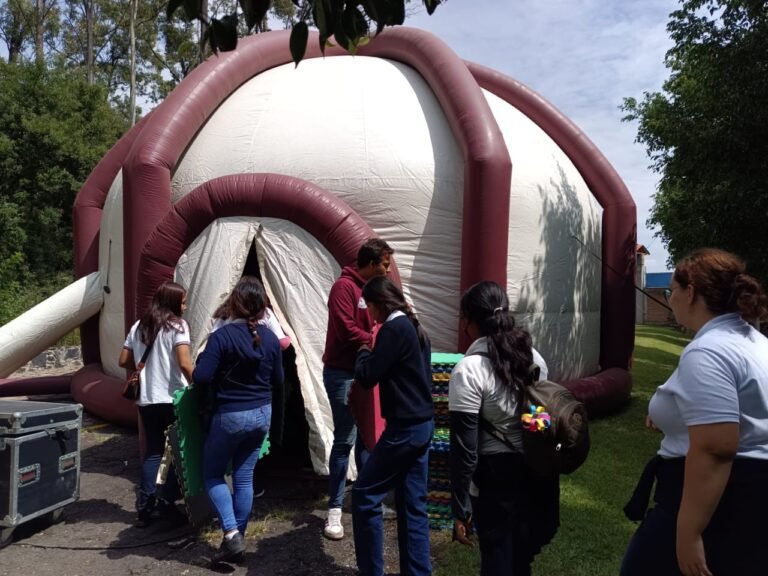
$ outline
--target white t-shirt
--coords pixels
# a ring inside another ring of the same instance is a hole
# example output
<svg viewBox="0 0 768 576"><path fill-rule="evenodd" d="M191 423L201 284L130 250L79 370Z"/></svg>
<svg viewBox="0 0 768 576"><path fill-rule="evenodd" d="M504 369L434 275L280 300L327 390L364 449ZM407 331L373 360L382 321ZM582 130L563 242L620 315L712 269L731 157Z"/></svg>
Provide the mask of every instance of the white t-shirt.
<svg viewBox="0 0 768 576"><path fill-rule="evenodd" d="M488 352L486 337L482 337L473 342L467 351L465 357L456 364L452 372L449 385L449 410L479 415L502 431L510 442L522 451L522 432L516 395L498 381L489 358L478 354ZM510 448L481 429L479 439L478 454L493 454L503 452L511 452ZM540 369L540 379L548 379L548 369L544 360L534 348L533 353L533 361Z"/></svg>
<svg viewBox="0 0 768 576"><path fill-rule="evenodd" d="M287 337L284 331L280 325L273 311L268 307L267 307L262 318L256 322L266 327L277 336L278 340L282 340ZM237 320L216 318L212 327L210 333L214 332L225 325L237 321L246 322L245 318Z"/></svg>
<svg viewBox="0 0 768 576"><path fill-rule="evenodd" d="M181 318L178 330L161 329L154 343L144 367L141 372L141 379L140 396L136 403L140 406L152 404L171 403L176 390L186 387L188 383L179 366L175 352L177 345L190 345L190 333L188 323ZM139 324L138 320L131 328L124 344L124 348L131 349L135 363L138 366L147 346L140 340L140 336L137 331Z"/></svg>
<svg viewBox="0 0 768 576"><path fill-rule="evenodd" d="M688 426L721 423L739 423L740 438L737 456L768 460L768 339L740 318L739 314L727 314L716 317L705 324L683 351L677 368L667 381L657 389L649 404L649 414L654 423L664 434L659 452L662 457L686 457L689 447Z"/></svg>

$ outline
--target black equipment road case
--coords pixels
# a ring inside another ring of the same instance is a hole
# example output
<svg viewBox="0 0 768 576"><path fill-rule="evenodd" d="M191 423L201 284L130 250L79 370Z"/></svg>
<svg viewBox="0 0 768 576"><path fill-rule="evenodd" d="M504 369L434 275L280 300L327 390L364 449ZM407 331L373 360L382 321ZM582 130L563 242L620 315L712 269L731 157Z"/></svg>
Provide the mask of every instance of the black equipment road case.
<svg viewBox="0 0 768 576"><path fill-rule="evenodd" d="M57 510L79 498L80 449L80 429L82 418L82 405L70 404L12 400L0 400L0 547L10 538L13 528L26 521L51 513L53 517Z"/></svg>

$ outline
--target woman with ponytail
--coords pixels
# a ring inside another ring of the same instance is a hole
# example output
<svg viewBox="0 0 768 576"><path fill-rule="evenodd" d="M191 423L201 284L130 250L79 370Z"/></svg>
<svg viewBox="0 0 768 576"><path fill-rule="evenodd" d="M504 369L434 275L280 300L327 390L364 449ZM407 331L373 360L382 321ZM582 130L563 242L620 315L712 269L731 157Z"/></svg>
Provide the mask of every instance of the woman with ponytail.
<svg viewBox="0 0 768 576"><path fill-rule="evenodd" d="M531 574L531 563L535 555L552 537L557 529L559 512L559 484L557 478L530 478L523 453L521 423L521 389L531 377L532 365L538 367L541 378L547 379L547 367L542 357L532 348L530 334L516 325L505 291L495 282L485 281L473 286L462 295L460 306L460 326L472 342L463 359L454 366L449 385L449 407L451 422L451 477L454 536L461 544L472 545L470 537L473 525L477 526L481 560L481 576L526 576ZM484 430L484 420L505 435L507 442L502 442Z"/></svg>
<svg viewBox="0 0 768 576"><path fill-rule="evenodd" d="M210 501L219 518L221 528L224 534L220 549L214 554L213 563L241 561L245 551L244 535L252 507L254 468L270 425L273 388L283 386L283 372L280 344L276 335L259 321L263 318L266 307L266 293L260 281L253 276L243 276L227 300L228 321L211 334L204 350L198 357L193 377L196 386L201 388L199 398L210 398L213 403L210 427L204 444L203 461L203 477ZM230 494L224 476L230 462L232 466L232 482L234 494Z"/></svg>
<svg viewBox="0 0 768 576"><path fill-rule="evenodd" d="M372 319L381 324L373 350L363 345L358 352L354 373L355 381L368 389L379 383L382 416L386 419L386 427L359 474L352 490L352 513L355 548L359 573L363 576L384 576L382 503L389 490L395 490L401 575L424 576L431 574L428 515L426 506L428 455L433 429L433 406L431 394L431 349L429 340L399 288L386 277L380 276L369 280L361 291Z"/></svg>
<svg viewBox="0 0 768 576"><path fill-rule="evenodd" d="M632 520L643 520L627 548L621 571L622 576L647 575L721 576L734 574L753 576L766 573L765 526L768 510L768 340L751 325L767 319L768 299L759 281L747 274L744 262L732 253L710 248L695 251L678 262L667 296L677 322L696 333L682 353L676 370L651 398L646 425L663 433L659 452L649 463L625 511ZM647 512L649 495L655 477L654 507Z"/></svg>

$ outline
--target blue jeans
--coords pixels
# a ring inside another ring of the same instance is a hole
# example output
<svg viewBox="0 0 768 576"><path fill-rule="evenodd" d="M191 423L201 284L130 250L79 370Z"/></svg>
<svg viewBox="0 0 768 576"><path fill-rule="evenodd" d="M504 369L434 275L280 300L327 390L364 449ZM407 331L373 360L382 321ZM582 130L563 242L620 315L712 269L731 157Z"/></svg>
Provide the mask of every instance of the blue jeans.
<svg viewBox="0 0 768 576"><path fill-rule="evenodd" d="M353 380L353 373L349 371L326 367L323 371L323 379L332 412L334 428L334 439L329 460L329 486L328 490L329 498L328 508L342 508L346 478L349 465L349 456L355 442L357 430L347 399Z"/></svg>
<svg viewBox="0 0 768 576"><path fill-rule="evenodd" d="M429 524L426 501L428 486L427 480L429 447L433 431L433 420L419 423L398 423L388 420L386 428L359 475L352 491L352 514L355 548L358 567L361 576L384 576L382 502L390 490L395 489L401 576L423 576L431 574Z"/></svg>
<svg viewBox="0 0 768 576"><path fill-rule="evenodd" d="M244 534L251 511L253 500L253 480L254 470L261 447L268 432L271 418L271 404L253 409L234 412L217 412L212 418L210 430L204 444L203 477L208 496L219 518L222 531L227 532L236 529ZM232 464L232 481L234 494L231 494L224 478L230 460Z"/></svg>
<svg viewBox="0 0 768 576"><path fill-rule="evenodd" d="M137 510L149 512L156 507L156 479L165 447L165 430L176 421L172 404L154 404L138 407L140 417L144 428L145 438L145 455L142 464L141 477L136 506ZM174 466L170 465L165 484L159 497L172 502L181 497Z"/></svg>

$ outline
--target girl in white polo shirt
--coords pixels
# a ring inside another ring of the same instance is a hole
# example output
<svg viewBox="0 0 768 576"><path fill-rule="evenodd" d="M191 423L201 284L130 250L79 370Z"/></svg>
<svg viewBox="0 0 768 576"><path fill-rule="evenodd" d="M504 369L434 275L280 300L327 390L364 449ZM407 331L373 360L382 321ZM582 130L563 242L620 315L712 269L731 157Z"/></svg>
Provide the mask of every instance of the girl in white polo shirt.
<svg viewBox="0 0 768 576"><path fill-rule="evenodd" d="M677 370L656 392L649 403L647 425L664 433L657 456L651 460L625 512L631 519L643 521L627 548L621 572L622 576L648 575L723 576L729 575L754 576L766 574L768 559L765 524L768 519L768 340L749 323L766 319L768 299L759 282L745 273L745 264L735 255L716 249L700 249L678 262L667 298L678 322L697 334L681 355ZM656 481L653 508L645 514L654 477Z"/></svg>
<svg viewBox="0 0 768 576"><path fill-rule="evenodd" d="M159 287L147 312L130 329L119 358L119 366L135 371L136 364L143 356L148 345L152 346L141 374L141 388L137 404L145 435L145 453L137 501L138 521L137 526L144 527L151 522L156 507L172 516L176 511L173 502L180 496L173 466L169 471L165 486L166 493L156 496L156 479L165 445L165 431L175 420L172 402L173 394L192 381L193 366L190 351L190 337L189 326L181 317L186 307L186 289L173 282L165 282Z"/></svg>

